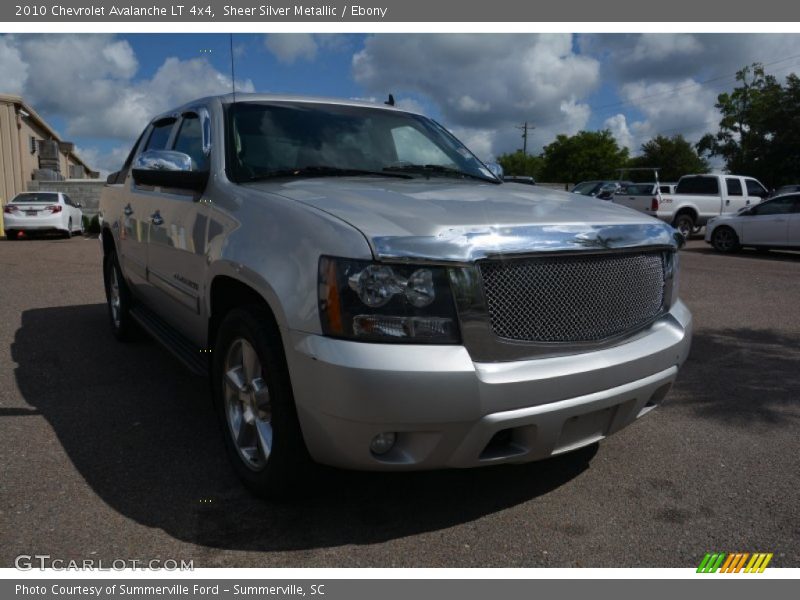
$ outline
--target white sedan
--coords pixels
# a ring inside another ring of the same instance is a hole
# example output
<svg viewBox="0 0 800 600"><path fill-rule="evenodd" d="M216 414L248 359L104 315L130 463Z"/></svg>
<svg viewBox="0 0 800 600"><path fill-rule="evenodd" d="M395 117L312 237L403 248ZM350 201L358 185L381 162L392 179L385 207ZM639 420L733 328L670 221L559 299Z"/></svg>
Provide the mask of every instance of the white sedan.
<svg viewBox="0 0 800 600"><path fill-rule="evenodd" d="M32 232L57 231L68 237L83 232L83 216L80 204L72 201L67 194L59 192L27 192L19 194L3 208L4 229L8 240L16 239L18 231Z"/></svg>
<svg viewBox="0 0 800 600"><path fill-rule="evenodd" d="M800 248L800 194L788 194L773 198L750 207L745 208L733 215L724 215L710 219L706 227L705 241L721 252L733 252L744 246L760 248L781 248L785 249Z"/></svg>

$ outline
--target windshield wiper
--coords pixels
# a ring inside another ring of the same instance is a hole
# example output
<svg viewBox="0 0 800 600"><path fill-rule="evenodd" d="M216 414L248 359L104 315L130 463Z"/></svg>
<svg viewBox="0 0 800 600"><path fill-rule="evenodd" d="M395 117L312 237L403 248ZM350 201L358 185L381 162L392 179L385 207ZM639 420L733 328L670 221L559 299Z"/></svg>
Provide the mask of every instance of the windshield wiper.
<svg viewBox="0 0 800 600"><path fill-rule="evenodd" d="M474 174L459 169L441 165L429 164L410 164L406 165L402 165L386 167L383 170L387 172L398 173L407 173L411 172L415 173L430 174L457 177L461 178L466 177L492 183L500 183L499 180Z"/></svg>
<svg viewBox="0 0 800 600"><path fill-rule="evenodd" d="M410 179L413 177L409 174L350 168L344 168L322 165L315 165L298 168L286 169L279 169L255 175L244 180L249 182L273 178L290 177L313 177L344 176L358 176L362 175Z"/></svg>

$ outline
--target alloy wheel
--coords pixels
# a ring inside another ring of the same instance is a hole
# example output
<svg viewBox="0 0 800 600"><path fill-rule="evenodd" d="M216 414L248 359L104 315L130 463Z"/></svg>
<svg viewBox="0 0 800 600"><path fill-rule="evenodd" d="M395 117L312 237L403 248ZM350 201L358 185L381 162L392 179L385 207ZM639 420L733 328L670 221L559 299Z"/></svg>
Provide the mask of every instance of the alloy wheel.
<svg viewBox="0 0 800 600"><path fill-rule="evenodd" d="M225 360L223 381L224 407L230 435L241 459L251 470L260 471L265 467L271 453L273 436L271 403L269 391L263 375L263 369L257 353L251 343L245 339L240 337L233 340L228 349Z"/></svg>

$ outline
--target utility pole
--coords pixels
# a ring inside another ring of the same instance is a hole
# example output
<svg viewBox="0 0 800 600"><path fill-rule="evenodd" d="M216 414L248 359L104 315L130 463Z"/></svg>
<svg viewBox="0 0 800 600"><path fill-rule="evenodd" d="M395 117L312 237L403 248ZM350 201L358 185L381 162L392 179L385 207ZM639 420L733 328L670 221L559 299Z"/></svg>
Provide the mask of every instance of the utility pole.
<svg viewBox="0 0 800 600"><path fill-rule="evenodd" d="M524 132L522 133L523 143L523 153L526 158L527 156L527 145L529 130L532 132L535 128L532 124L529 125L528 121L525 121L523 125L516 127Z"/></svg>

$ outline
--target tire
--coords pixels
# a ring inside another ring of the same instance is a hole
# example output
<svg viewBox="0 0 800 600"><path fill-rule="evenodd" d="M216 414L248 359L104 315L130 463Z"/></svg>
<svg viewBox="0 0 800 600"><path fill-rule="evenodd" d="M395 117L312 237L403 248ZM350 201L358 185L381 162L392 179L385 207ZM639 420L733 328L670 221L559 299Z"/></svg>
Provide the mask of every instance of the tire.
<svg viewBox="0 0 800 600"><path fill-rule="evenodd" d="M688 240L695 225L693 217L687 213L682 213L676 217L673 223L673 227L676 229L682 234L684 238Z"/></svg>
<svg viewBox="0 0 800 600"><path fill-rule="evenodd" d="M695 225L692 229L691 233L692 235L696 235L700 233L702 229L702 226L700 225Z"/></svg>
<svg viewBox="0 0 800 600"><path fill-rule="evenodd" d="M108 313L113 335L118 341L125 342L133 340L135 324L130 314L132 299L130 292L122 275L118 260L115 252L111 251L104 257L104 283L106 294Z"/></svg>
<svg viewBox="0 0 800 600"><path fill-rule="evenodd" d="M16 241L17 239L17 231L13 230L5 230L6 240L9 241Z"/></svg>
<svg viewBox="0 0 800 600"><path fill-rule="evenodd" d="M81 219L79 231L78 229L78 235L83 236L85 235L85 227L83 219Z"/></svg>
<svg viewBox="0 0 800 600"><path fill-rule="evenodd" d="M736 252L740 249L740 245L738 237L736 233L731 227L726 226L722 226L716 228L712 234L711 239L712 246L719 252L728 253Z"/></svg>
<svg viewBox="0 0 800 600"><path fill-rule="evenodd" d="M220 324L212 357L212 397L221 427L227 454L235 471L247 488L257 495L269 499L294 498L306 490L314 465L305 446L295 406L290 379L279 331L270 312L259 305L231 310Z"/></svg>

